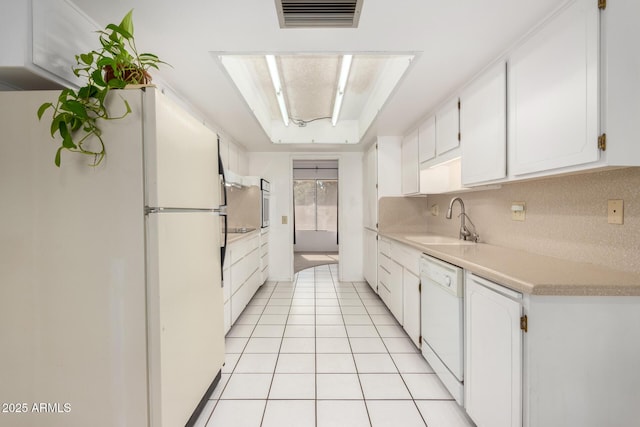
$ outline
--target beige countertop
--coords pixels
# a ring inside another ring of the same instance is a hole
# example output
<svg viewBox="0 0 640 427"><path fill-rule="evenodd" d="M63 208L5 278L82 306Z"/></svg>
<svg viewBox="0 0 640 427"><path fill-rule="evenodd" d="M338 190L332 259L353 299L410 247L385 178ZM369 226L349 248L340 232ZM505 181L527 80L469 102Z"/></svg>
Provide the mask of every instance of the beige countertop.
<svg viewBox="0 0 640 427"><path fill-rule="evenodd" d="M244 233L228 233L227 236L227 244L230 244L244 239L249 237L258 235L260 233L260 229L257 229L252 231Z"/></svg>
<svg viewBox="0 0 640 427"><path fill-rule="evenodd" d="M565 260L514 249L481 243L465 245L420 244L407 239L407 237L434 236L426 233L380 233L381 235L417 249L424 253L461 267L485 278L520 292L536 295L581 296L640 296L640 274L621 271L593 264Z"/></svg>

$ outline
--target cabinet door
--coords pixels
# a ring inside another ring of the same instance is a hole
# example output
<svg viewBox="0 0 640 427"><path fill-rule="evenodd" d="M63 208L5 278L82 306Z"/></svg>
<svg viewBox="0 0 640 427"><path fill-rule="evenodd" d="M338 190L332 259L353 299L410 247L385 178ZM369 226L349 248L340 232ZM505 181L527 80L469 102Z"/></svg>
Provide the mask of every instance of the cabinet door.
<svg viewBox="0 0 640 427"><path fill-rule="evenodd" d="M599 43L599 12L596 2L589 0L576 0L515 50L509 59L509 142L510 170L515 176L597 161L599 157L597 142L599 127L598 73L599 63L598 53Z"/></svg>
<svg viewBox="0 0 640 427"><path fill-rule="evenodd" d="M459 101L457 97L445 105L441 110L436 113L436 121L435 125L436 129L436 153L439 155L458 147L460 143L459 138Z"/></svg>
<svg viewBox="0 0 640 427"><path fill-rule="evenodd" d="M402 193L406 195L418 193L419 175L418 148L418 130L415 130L402 140L401 156L402 162L401 166L402 170Z"/></svg>
<svg viewBox="0 0 640 427"><path fill-rule="evenodd" d="M238 147L233 142L229 142L228 145L228 169L240 175L239 169L238 158L239 154L238 151Z"/></svg>
<svg viewBox="0 0 640 427"><path fill-rule="evenodd" d="M465 301L466 354L465 373L465 409L478 427L516 427L522 425L522 334L519 326L522 309L520 303L501 294L483 285L485 280L472 275L467 275ZM487 282L495 288L500 286Z"/></svg>
<svg viewBox="0 0 640 427"><path fill-rule="evenodd" d="M419 163L425 162L434 158L436 151L436 135L435 116L432 116L421 125L418 132L419 150Z"/></svg>
<svg viewBox="0 0 640 427"><path fill-rule="evenodd" d="M241 147L237 147L238 158L237 163L238 161L238 169L237 173L244 176L245 175L249 175L248 160L247 152Z"/></svg>
<svg viewBox="0 0 640 427"><path fill-rule="evenodd" d="M365 279L374 290L375 290L377 282L377 270L378 266L377 257L378 250L377 245L377 234L374 230L366 229L364 231L364 273Z"/></svg>
<svg viewBox="0 0 640 427"><path fill-rule="evenodd" d="M420 347L420 326L421 322L420 303L420 294L419 290L420 282L419 277L415 275L406 269L404 269L403 274L403 327L416 346Z"/></svg>
<svg viewBox="0 0 640 427"><path fill-rule="evenodd" d="M391 294L391 299L389 308L394 316L401 325L404 321L403 306L403 268L399 264L392 260L390 270L391 274L389 286L389 290Z"/></svg>
<svg viewBox="0 0 640 427"><path fill-rule="evenodd" d="M225 170L229 170L229 144L227 140L221 137L219 139L219 151L222 162Z"/></svg>
<svg viewBox="0 0 640 427"><path fill-rule="evenodd" d="M377 203L378 199L377 190L377 149L375 143L366 153L364 159L364 199L364 227L372 229L376 229L377 217Z"/></svg>
<svg viewBox="0 0 640 427"><path fill-rule="evenodd" d="M462 185L471 185L506 177L506 134L507 130L506 115L506 64L501 61L490 69L461 95L460 124L462 159Z"/></svg>

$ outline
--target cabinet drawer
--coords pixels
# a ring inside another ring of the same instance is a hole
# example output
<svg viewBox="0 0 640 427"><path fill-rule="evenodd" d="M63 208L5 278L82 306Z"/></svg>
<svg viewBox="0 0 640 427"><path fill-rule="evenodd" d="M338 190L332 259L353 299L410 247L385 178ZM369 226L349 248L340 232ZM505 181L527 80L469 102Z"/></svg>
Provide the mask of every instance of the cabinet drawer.
<svg viewBox="0 0 640 427"><path fill-rule="evenodd" d="M390 257L383 254L381 254L378 259L378 265L384 267L390 273L393 268L393 261Z"/></svg>
<svg viewBox="0 0 640 427"><path fill-rule="evenodd" d="M421 253L418 251L401 244L394 243L391 247L391 258L398 263L415 275L419 277L420 271L420 259Z"/></svg>
<svg viewBox="0 0 640 427"><path fill-rule="evenodd" d="M257 247L245 256L231 267L231 294L234 295L245 283L252 273L259 269L260 263L260 259Z"/></svg>
<svg viewBox="0 0 640 427"><path fill-rule="evenodd" d="M237 262L253 250L259 248L260 244L259 234L251 237L244 239L235 242L230 245L231 251L231 264L235 264Z"/></svg>
<svg viewBox="0 0 640 427"><path fill-rule="evenodd" d="M385 255L389 257L391 256L391 242L388 240L384 239L380 239L378 243L378 247L379 253Z"/></svg>
<svg viewBox="0 0 640 427"><path fill-rule="evenodd" d="M391 294L389 290L383 285L385 284L380 283L378 287L378 293L381 299L385 304L388 308L390 306L391 302Z"/></svg>
<svg viewBox="0 0 640 427"><path fill-rule="evenodd" d="M378 271L378 282L382 285L388 289L390 285L391 281L391 276L390 271L383 266L379 264ZM380 290L377 291L380 292Z"/></svg>

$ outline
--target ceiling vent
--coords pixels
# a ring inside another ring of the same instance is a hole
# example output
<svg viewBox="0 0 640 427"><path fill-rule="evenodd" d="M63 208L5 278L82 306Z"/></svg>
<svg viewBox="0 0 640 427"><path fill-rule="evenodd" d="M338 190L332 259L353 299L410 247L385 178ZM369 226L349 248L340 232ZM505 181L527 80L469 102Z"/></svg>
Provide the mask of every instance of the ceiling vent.
<svg viewBox="0 0 640 427"><path fill-rule="evenodd" d="M356 28L358 25L362 4L364 0L275 0L280 26L282 28Z"/></svg>

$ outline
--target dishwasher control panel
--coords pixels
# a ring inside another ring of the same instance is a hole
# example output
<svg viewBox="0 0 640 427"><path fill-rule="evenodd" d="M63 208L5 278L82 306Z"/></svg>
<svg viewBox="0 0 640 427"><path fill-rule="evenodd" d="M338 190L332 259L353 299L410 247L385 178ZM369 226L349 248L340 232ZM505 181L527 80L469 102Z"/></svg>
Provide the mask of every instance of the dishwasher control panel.
<svg viewBox="0 0 640 427"><path fill-rule="evenodd" d="M435 258L426 255L422 255L420 265L421 273L421 280L427 280L444 288L454 295L461 297L463 294L463 269Z"/></svg>

